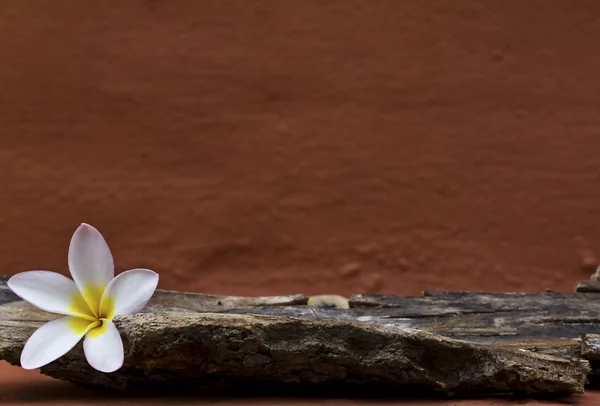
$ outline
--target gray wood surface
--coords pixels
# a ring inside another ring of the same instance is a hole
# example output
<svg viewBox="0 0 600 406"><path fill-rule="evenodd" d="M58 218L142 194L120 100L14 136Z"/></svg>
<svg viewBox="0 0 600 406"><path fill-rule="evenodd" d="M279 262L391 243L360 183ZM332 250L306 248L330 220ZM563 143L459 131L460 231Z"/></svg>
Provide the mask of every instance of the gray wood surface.
<svg viewBox="0 0 600 406"><path fill-rule="evenodd" d="M342 305L339 296L328 305L327 296L313 299L300 295L247 298L164 291L158 290L141 314L119 317L115 321L121 332L127 355L123 369L111 374L97 373L86 364L80 344L71 353L41 369L45 374L81 385L128 390L147 389L176 390L218 385L268 385L272 387L294 387L363 386L384 387L398 393L417 388L457 395L487 393L559 394L582 393L588 377L593 378L594 372L589 365L600 358L600 293L495 293L426 291L423 296L355 295ZM0 277L0 358L17 365L24 342L38 325L57 316L35 309L15 296L6 286L6 277Z"/></svg>

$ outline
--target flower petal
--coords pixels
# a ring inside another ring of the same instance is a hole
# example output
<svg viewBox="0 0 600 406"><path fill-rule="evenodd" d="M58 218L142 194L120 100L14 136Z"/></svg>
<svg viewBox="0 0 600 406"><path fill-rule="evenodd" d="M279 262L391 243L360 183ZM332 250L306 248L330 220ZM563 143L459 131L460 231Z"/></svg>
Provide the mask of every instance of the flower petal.
<svg viewBox="0 0 600 406"><path fill-rule="evenodd" d="M92 310L97 313L99 308L101 296L105 288L114 276L114 264L112 255L106 242L100 232L90 225L83 223L75 232L71 240L68 256L69 269L77 287Z"/></svg>
<svg viewBox="0 0 600 406"><path fill-rule="evenodd" d="M77 316L89 319L94 321L94 316L86 303L82 297L75 283L70 279L58 273L47 271L27 271L15 275L10 278L7 283L9 287L13 292L24 300L37 307L45 311L66 315Z"/></svg>
<svg viewBox="0 0 600 406"><path fill-rule="evenodd" d="M110 320L102 319L102 326L93 329L88 332L85 338L83 345L86 358L89 364L96 370L107 373L116 371L122 366L124 358L124 352L121 337L115 325Z"/></svg>
<svg viewBox="0 0 600 406"><path fill-rule="evenodd" d="M65 354L75 346L91 327L97 326L100 322L93 322L75 317L68 316L55 319L43 325L35 331L26 343L21 354L21 366L25 369L36 369L48 364Z"/></svg>
<svg viewBox="0 0 600 406"><path fill-rule="evenodd" d="M111 319L116 315L134 314L140 311L150 299L156 289L159 279L158 274L148 269L135 269L126 271L118 275L109 283L104 292L100 307L100 316Z"/></svg>

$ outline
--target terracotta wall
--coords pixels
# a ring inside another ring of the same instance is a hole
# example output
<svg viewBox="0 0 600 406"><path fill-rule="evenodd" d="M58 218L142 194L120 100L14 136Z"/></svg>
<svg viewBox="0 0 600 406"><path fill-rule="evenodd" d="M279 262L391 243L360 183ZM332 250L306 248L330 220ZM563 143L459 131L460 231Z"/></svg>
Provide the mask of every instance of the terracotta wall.
<svg viewBox="0 0 600 406"><path fill-rule="evenodd" d="M119 270L144 265L162 273L161 287L234 294L303 293L372 291L417 294L423 288L506 290L572 289L577 280L588 277L600 248L600 2L563 0L465 1L240 0L122 1L0 1L0 271L10 274L29 269L65 270L68 239L81 221L99 227L111 246Z"/></svg>

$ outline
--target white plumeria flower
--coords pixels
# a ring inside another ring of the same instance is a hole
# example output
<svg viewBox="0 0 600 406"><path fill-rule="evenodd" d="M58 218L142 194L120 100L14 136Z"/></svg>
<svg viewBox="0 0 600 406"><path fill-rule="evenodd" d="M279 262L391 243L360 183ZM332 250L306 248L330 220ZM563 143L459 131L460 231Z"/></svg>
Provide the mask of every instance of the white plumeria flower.
<svg viewBox="0 0 600 406"><path fill-rule="evenodd" d="M159 277L155 272L145 269L136 269L125 271L114 278L114 264L112 255L106 242L98 230L87 224L81 224L72 237L68 254L68 262L72 280L58 273L47 271L30 271L17 274L9 279L8 286L16 294L24 300L45 311L65 315L43 325L34 332L25 345L21 354L21 366L26 369L36 369L48 364L67 353L85 336L83 346L86 358L92 367L102 372L114 372L122 366L124 358L124 352L120 335L112 321L114 316L137 313L144 307L153 294L157 286Z"/></svg>

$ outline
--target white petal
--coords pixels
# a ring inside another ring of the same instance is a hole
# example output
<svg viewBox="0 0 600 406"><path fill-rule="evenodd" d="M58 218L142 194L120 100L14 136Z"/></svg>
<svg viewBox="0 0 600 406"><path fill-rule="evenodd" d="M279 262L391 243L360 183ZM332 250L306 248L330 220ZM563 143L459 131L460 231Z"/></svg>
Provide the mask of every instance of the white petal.
<svg viewBox="0 0 600 406"><path fill-rule="evenodd" d="M65 316L51 321L43 325L35 331L26 343L21 354L21 364L24 369L34 369L39 368L59 358L73 348L94 324L93 322L75 317Z"/></svg>
<svg viewBox="0 0 600 406"><path fill-rule="evenodd" d="M115 325L110 320L102 319L102 326L89 331L85 338L83 346L86 358L89 364L96 370L107 373L116 371L122 366L124 358L124 352L121 338Z"/></svg>
<svg viewBox="0 0 600 406"><path fill-rule="evenodd" d="M11 277L7 283L9 287L13 292L24 300L37 307L45 311L66 315L78 316L90 319L93 319L93 315L86 303L83 299L75 283L70 279L58 273L47 271L29 271L17 274Z"/></svg>
<svg viewBox="0 0 600 406"><path fill-rule="evenodd" d="M114 276L114 264L112 255L106 242L100 232L90 225L83 223L75 232L71 240L68 256L69 269L76 284L88 304L89 304L93 311L97 312L99 307L101 296L104 289Z"/></svg>
<svg viewBox="0 0 600 406"><path fill-rule="evenodd" d="M134 314L140 311L150 299L156 289L159 279L158 274L148 269L134 269L123 272L115 277L109 284L104 292L101 303L100 309L100 317L104 317L110 319L116 315Z"/></svg>

